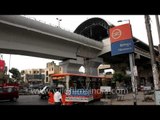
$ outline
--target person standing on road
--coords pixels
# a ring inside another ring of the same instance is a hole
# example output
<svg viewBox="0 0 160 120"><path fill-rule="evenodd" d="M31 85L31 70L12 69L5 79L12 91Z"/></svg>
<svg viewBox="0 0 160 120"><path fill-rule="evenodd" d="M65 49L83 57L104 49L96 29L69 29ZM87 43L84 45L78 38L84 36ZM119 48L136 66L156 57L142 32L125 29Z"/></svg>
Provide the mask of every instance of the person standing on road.
<svg viewBox="0 0 160 120"><path fill-rule="evenodd" d="M54 99L55 105L61 105L62 101L62 96L60 92L60 90L61 89L57 88L55 93L54 94Z"/></svg>
<svg viewBox="0 0 160 120"><path fill-rule="evenodd" d="M48 104L54 104L54 94L52 89L51 88L48 94L49 96L48 100Z"/></svg>

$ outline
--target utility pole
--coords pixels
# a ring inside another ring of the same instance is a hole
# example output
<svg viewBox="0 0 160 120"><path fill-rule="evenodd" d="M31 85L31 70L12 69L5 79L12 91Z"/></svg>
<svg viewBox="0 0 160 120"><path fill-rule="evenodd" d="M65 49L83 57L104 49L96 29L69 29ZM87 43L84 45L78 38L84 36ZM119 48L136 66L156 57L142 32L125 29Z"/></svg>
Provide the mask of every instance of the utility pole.
<svg viewBox="0 0 160 120"><path fill-rule="evenodd" d="M155 15L157 26L158 33L159 39L159 43L158 48L159 54L160 56L160 28L158 15Z"/></svg>
<svg viewBox="0 0 160 120"><path fill-rule="evenodd" d="M147 33L149 44L150 53L151 59L152 70L153 74L154 86L154 91L158 90L159 88L158 84L159 86L159 76L157 68L157 66L155 58L155 54L153 44L152 36L151 32L150 17L149 15L145 15L144 18L145 16L145 21ZM157 104L156 97L156 93L155 95L155 100Z"/></svg>

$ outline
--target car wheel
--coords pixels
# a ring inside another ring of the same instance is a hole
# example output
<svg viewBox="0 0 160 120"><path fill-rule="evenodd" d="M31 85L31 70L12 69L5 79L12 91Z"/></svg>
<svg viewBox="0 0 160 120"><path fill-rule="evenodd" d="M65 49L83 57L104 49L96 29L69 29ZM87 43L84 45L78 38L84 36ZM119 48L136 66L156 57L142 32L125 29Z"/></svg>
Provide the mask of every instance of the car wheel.
<svg viewBox="0 0 160 120"><path fill-rule="evenodd" d="M17 100L17 98L15 97L11 99L12 102L16 102Z"/></svg>
<svg viewBox="0 0 160 120"><path fill-rule="evenodd" d="M41 99L43 99L43 96L41 96Z"/></svg>

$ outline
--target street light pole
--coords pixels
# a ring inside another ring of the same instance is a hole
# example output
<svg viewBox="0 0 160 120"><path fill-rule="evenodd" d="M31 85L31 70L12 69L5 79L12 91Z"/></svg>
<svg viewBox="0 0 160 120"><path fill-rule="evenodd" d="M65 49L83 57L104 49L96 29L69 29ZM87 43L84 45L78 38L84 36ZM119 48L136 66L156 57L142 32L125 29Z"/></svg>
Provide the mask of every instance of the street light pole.
<svg viewBox="0 0 160 120"><path fill-rule="evenodd" d="M9 73L10 68L11 58L11 53L9 56L9 64L8 73L10 79L10 71ZM6 82L9 82L9 78L8 81Z"/></svg>
<svg viewBox="0 0 160 120"><path fill-rule="evenodd" d="M137 105L137 81L135 75L135 70L136 66L135 68L135 62L134 53L130 53L129 56L130 67L131 75L132 86L133 94L133 104L136 105ZM128 21L131 27L130 20L119 20L118 22ZM132 26L131 28L131 33L132 31Z"/></svg>
<svg viewBox="0 0 160 120"><path fill-rule="evenodd" d="M152 69L154 82L154 89L155 91L159 89L159 85L158 87L159 83L159 76L157 68L157 66L155 58L155 54L154 50L152 37L151 30L150 19L149 15L145 15L144 18L145 16L145 21L147 32L148 39L149 43L149 46L151 58ZM156 93L155 95L155 100L157 104L156 97Z"/></svg>
<svg viewBox="0 0 160 120"><path fill-rule="evenodd" d="M56 18L57 21L58 19L58 26L60 29L60 21L62 21L62 19Z"/></svg>

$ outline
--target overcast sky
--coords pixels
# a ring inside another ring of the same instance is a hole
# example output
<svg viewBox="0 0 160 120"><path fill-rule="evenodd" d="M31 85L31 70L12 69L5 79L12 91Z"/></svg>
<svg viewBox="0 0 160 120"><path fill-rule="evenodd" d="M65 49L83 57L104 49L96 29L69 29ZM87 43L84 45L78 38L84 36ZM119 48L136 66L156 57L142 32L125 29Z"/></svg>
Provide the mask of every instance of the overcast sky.
<svg viewBox="0 0 160 120"><path fill-rule="evenodd" d="M78 26L80 24L86 20L90 18L97 17L101 18L115 25L120 25L126 23L127 23L127 21L121 22L122 23L116 21L121 20L130 20L132 27L133 36L148 44L148 40L146 30L145 24L144 15L25 15L26 17L35 18L37 19L35 20L40 20L48 24L53 24L51 25L57 26L58 25L58 21L56 18L62 19L62 21L60 21L60 27L65 30L73 32ZM10 68L14 67L20 69L18 70L37 68L46 68L46 63L52 61L52 59L45 59L41 58L24 56L18 55L11 55L11 58L9 54L3 54L3 59L5 60L7 68L8 66L9 68L9 58L10 60ZM158 45L159 44L159 40L157 30L155 18L155 15L151 15L151 23L152 31L153 43L154 45ZM55 61L56 64L60 63L58 62L60 61Z"/></svg>

